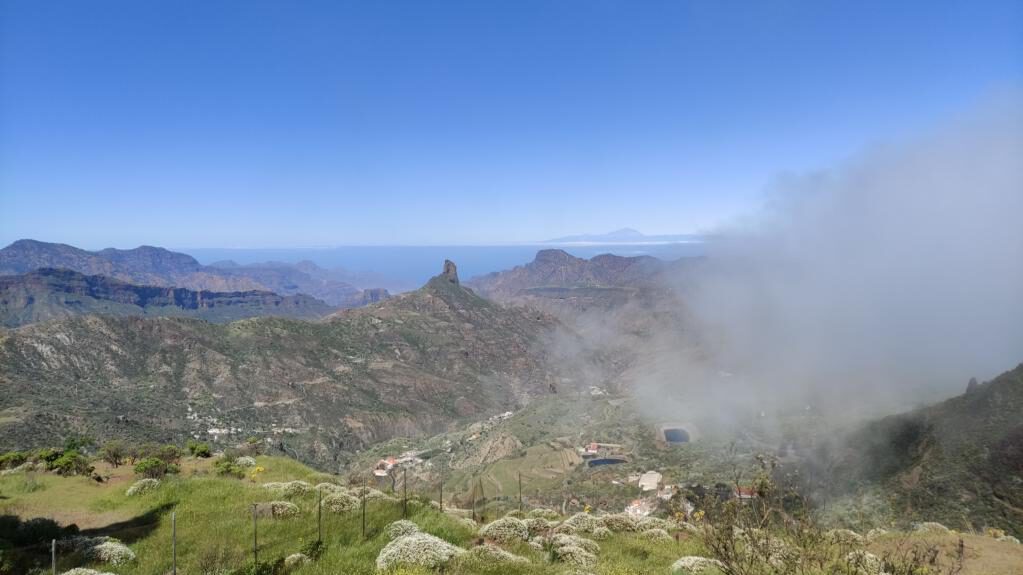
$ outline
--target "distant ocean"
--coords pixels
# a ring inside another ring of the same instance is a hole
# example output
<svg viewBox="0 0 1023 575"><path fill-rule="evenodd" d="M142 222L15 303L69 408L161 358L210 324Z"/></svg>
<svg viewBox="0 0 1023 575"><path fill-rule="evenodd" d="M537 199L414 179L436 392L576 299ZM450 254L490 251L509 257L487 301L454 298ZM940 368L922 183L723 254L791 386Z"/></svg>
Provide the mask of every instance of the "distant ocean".
<svg viewBox="0 0 1023 575"><path fill-rule="evenodd" d="M327 269L339 267L356 274L379 276L387 288L396 291L413 289L422 285L431 277L440 273L445 259L449 259L457 264L460 276L463 280L525 264L533 260L537 251L552 248L562 249L573 255L587 259L596 255L609 253L624 256L647 255L667 260L702 255L704 246L699 242L686 243L614 244L533 244L486 246L348 246L324 248L282 249L243 249L197 248L179 250L191 255L204 265L228 259L240 264L274 261L292 263L307 260Z"/></svg>

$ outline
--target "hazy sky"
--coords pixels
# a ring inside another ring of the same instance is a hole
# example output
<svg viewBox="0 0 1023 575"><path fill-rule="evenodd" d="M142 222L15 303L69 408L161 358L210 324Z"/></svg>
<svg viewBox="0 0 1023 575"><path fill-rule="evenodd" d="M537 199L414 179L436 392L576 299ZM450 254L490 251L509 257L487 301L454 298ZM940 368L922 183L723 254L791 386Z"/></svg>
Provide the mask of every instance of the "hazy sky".
<svg viewBox="0 0 1023 575"><path fill-rule="evenodd" d="M1023 5L1018 0L976 2L725 2L499 1L431 2L90 1L6 0L0 3L0 243L26 236L94 248L145 243L178 247L283 247L340 244L480 243L530 240L630 226L652 234L703 230L753 207L778 174L826 168L871 145L912 137L989 97L1023 83Z"/></svg>

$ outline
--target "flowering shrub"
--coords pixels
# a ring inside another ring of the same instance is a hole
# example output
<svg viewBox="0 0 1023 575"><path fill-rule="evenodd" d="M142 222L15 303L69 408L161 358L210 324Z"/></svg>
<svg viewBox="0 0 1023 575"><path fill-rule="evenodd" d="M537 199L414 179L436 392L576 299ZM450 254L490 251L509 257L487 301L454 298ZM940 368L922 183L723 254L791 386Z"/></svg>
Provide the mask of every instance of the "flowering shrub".
<svg viewBox="0 0 1023 575"><path fill-rule="evenodd" d="M361 505L358 499L346 493L334 493L323 497L322 504L324 508L334 513L345 513L354 511Z"/></svg>
<svg viewBox="0 0 1023 575"><path fill-rule="evenodd" d="M289 498L307 493L312 490L310 484L304 481L291 481L289 482L278 482L264 483L263 487L269 490L275 495Z"/></svg>
<svg viewBox="0 0 1023 575"><path fill-rule="evenodd" d="M252 467L256 466L256 462L254 458L249 456L242 456L235 458L234 463L241 467Z"/></svg>
<svg viewBox="0 0 1023 575"><path fill-rule="evenodd" d="M608 514L599 518L602 525L613 532L627 532L638 531L637 520L632 516L624 513Z"/></svg>
<svg viewBox="0 0 1023 575"><path fill-rule="evenodd" d="M888 534L888 531L882 528L873 528L868 531L866 535L867 541L873 541Z"/></svg>
<svg viewBox="0 0 1023 575"><path fill-rule="evenodd" d="M599 541L608 539L613 535L612 531L605 527L600 526L594 529L590 535L592 539Z"/></svg>
<svg viewBox="0 0 1023 575"><path fill-rule="evenodd" d="M592 554L596 555L600 550L600 546L595 541L574 535L564 534L559 534L552 537L550 541L555 548L568 546L581 548Z"/></svg>
<svg viewBox="0 0 1023 575"><path fill-rule="evenodd" d="M521 541L528 539L529 532L526 524L523 520L512 517L504 517L482 527L479 531L480 536L500 542Z"/></svg>
<svg viewBox="0 0 1023 575"><path fill-rule="evenodd" d="M642 532L641 535L644 539L655 542L673 542L674 540L666 530L659 528L652 528Z"/></svg>
<svg viewBox="0 0 1023 575"><path fill-rule="evenodd" d="M560 525L557 531L568 533L582 532L583 533L589 533L598 527L604 526L601 520L591 515L584 513L577 513L566 520Z"/></svg>
<svg viewBox="0 0 1023 575"><path fill-rule="evenodd" d="M115 565L121 565L129 562L135 559L135 555L133 551L124 544L114 540L110 540L99 544L90 548L86 553L87 557L92 560L108 563Z"/></svg>
<svg viewBox="0 0 1023 575"><path fill-rule="evenodd" d="M856 532L846 529L834 529L828 531L826 534L827 539L834 544L841 545L851 545L863 542L863 537Z"/></svg>
<svg viewBox="0 0 1023 575"><path fill-rule="evenodd" d="M527 529L530 536L536 536L534 535L545 533L554 527L555 523L543 518L536 517L532 517L524 520Z"/></svg>
<svg viewBox="0 0 1023 575"><path fill-rule="evenodd" d="M723 565L717 560L696 556L685 556L676 561L671 567L671 573L674 575L702 575L712 573Z"/></svg>
<svg viewBox="0 0 1023 575"><path fill-rule="evenodd" d="M420 532L419 527L413 522L406 520L399 520L389 524L385 529L387 537L392 540L403 536L410 535Z"/></svg>
<svg viewBox="0 0 1023 575"><path fill-rule="evenodd" d="M157 488L160 484L159 480L150 478L146 478L137 481L128 488L126 492L126 496L131 497L141 495Z"/></svg>
<svg viewBox="0 0 1023 575"><path fill-rule="evenodd" d="M296 553L288 556L284 559L284 565L287 570L295 569L310 562L310 558L304 554L300 553Z"/></svg>
<svg viewBox="0 0 1023 575"><path fill-rule="evenodd" d="M397 501L396 499L378 490L368 487L358 487L350 491L353 495L359 498L364 498L368 501L376 500L387 501ZM447 508L445 511L449 511Z"/></svg>
<svg viewBox="0 0 1023 575"><path fill-rule="evenodd" d="M583 548L572 545L555 548L555 555L558 560L569 565L580 567L590 567L596 564L596 556Z"/></svg>
<svg viewBox="0 0 1023 575"><path fill-rule="evenodd" d="M333 483L321 482L316 485L315 489L320 491L324 494L347 493L347 489L342 486Z"/></svg>
<svg viewBox="0 0 1023 575"><path fill-rule="evenodd" d="M300 510L295 504L284 501L271 501L269 504L272 518L280 519L296 517L300 514Z"/></svg>
<svg viewBox="0 0 1023 575"><path fill-rule="evenodd" d="M667 531L669 531L676 528L673 522L661 518L653 517L644 517L635 521L636 530L641 532L653 529L661 529Z"/></svg>
<svg viewBox="0 0 1023 575"><path fill-rule="evenodd" d="M560 516L555 510L544 508L531 509L527 514L527 517L545 519L549 521L556 521Z"/></svg>
<svg viewBox="0 0 1023 575"><path fill-rule="evenodd" d="M101 572L96 570L85 568L78 567L80 568L74 568L68 571L64 571L62 575L116 575L108 572Z"/></svg>
<svg viewBox="0 0 1023 575"><path fill-rule="evenodd" d="M880 558L873 554L863 550L859 550L848 553L845 557L845 562L855 575L880 575L883 565Z"/></svg>
<svg viewBox="0 0 1023 575"><path fill-rule="evenodd" d="M430 568L438 567L463 554L464 550L437 537L424 533L416 533L391 540L380 552L376 561L377 569L383 571L402 565L415 565Z"/></svg>
<svg viewBox="0 0 1023 575"><path fill-rule="evenodd" d="M467 558L474 559L482 564L489 565L495 563L529 563L527 558L511 553L493 544L488 543L474 547L464 556Z"/></svg>
<svg viewBox="0 0 1023 575"><path fill-rule="evenodd" d="M1020 544L1020 540L1018 538L1008 535L1004 535L995 539L998 541L1012 543L1018 545Z"/></svg>

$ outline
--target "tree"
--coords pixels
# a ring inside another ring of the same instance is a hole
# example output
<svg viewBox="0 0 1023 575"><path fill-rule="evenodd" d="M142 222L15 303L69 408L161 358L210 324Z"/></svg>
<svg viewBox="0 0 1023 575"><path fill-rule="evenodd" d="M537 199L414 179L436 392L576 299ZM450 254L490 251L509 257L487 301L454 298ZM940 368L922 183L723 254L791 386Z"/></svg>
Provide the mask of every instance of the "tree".
<svg viewBox="0 0 1023 575"><path fill-rule="evenodd" d="M168 474L178 473L179 469L176 464L167 462L157 457L146 457L138 462L134 468L136 474L146 478L159 479Z"/></svg>
<svg viewBox="0 0 1023 575"><path fill-rule="evenodd" d="M101 458L115 468L121 465L129 455L129 450L125 442L118 440L112 440L105 443L102 447L99 454Z"/></svg>
<svg viewBox="0 0 1023 575"><path fill-rule="evenodd" d="M50 464L49 468L60 475L89 475L93 470L93 466L90 465L88 459L83 456L76 450L69 450L64 452L61 456Z"/></svg>
<svg viewBox="0 0 1023 575"><path fill-rule="evenodd" d="M191 455L198 458L208 458L212 456L211 448L208 443L199 442L192 440L188 440L187 447Z"/></svg>

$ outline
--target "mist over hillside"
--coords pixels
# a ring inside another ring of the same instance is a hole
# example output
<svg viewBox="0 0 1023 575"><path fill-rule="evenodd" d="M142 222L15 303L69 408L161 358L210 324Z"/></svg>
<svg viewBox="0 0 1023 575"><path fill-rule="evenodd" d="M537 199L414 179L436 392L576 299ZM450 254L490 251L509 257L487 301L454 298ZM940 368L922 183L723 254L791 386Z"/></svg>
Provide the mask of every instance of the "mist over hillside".
<svg viewBox="0 0 1023 575"><path fill-rule="evenodd" d="M668 342L633 376L651 411L660 414L677 410L727 410L728 404L754 411L785 405L828 404L845 412L869 405L905 407L962 391L971 376L990 378L1018 362L1023 354L1023 228L1018 222L1023 206L1023 109L1016 102L994 101L947 125L904 142L871 148L842 164L820 172L780 177L771 188L764 209L720 231L698 272L678 276L671 282L683 295L688 334L662 333L657 338Z"/></svg>

